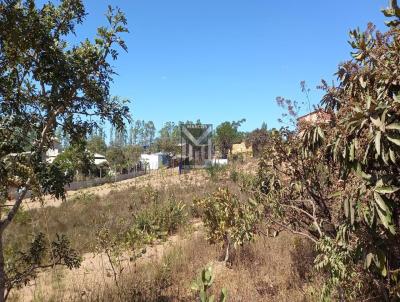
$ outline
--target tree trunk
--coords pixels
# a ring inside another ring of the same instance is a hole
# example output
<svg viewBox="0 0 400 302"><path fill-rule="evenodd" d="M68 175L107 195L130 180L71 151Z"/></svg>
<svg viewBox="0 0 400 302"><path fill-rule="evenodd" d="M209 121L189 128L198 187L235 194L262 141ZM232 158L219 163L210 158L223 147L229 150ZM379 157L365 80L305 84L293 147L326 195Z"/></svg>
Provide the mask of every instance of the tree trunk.
<svg viewBox="0 0 400 302"><path fill-rule="evenodd" d="M3 232L0 232L0 302L4 302L5 301L6 285L6 280L5 265L3 249Z"/></svg>

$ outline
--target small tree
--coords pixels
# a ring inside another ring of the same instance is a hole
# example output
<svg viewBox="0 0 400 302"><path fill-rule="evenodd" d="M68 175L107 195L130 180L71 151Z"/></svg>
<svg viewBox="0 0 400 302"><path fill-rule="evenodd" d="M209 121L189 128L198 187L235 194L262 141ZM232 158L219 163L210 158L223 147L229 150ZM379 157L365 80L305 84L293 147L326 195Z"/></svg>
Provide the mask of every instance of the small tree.
<svg viewBox="0 0 400 302"><path fill-rule="evenodd" d="M95 171L94 158L93 154L87 151L84 142L80 144L75 144L70 146L57 156L54 161L54 165L67 177L68 182L73 180L75 175L79 174L86 175L93 171Z"/></svg>
<svg viewBox="0 0 400 302"><path fill-rule="evenodd" d="M103 137L99 135L92 135L87 141L87 148L90 152L94 153L98 153L103 155L105 154L107 150L107 146L105 141Z"/></svg>
<svg viewBox="0 0 400 302"><path fill-rule="evenodd" d="M306 123L300 135L284 129L273 137L261 162L259 171L262 200L266 206L266 215L272 227L286 229L309 238L314 242L318 254L315 260L316 268L325 271L328 277L322 293L324 299L335 295L338 300L369 300L396 301L400 299L400 176L399 158L400 154L400 42L400 10L396 1L392 0L390 8L383 11L386 16L394 18L387 23L390 28L386 33L377 32L371 23L365 31L355 30L350 32L353 59L340 65L337 73L338 85L330 88L324 81L321 86L326 92L321 103L330 117L330 121L321 123Z"/></svg>
<svg viewBox="0 0 400 302"><path fill-rule="evenodd" d="M256 129L247 135L245 142L247 147L251 146L252 148L253 156L259 156L262 152L263 149L266 145L268 141L269 135L267 129L263 128L259 129Z"/></svg>
<svg viewBox="0 0 400 302"><path fill-rule="evenodd" d="M0 2L0 197L1 204L0 235L0 302L5 300L10 290L10 274L5 271L4 247L7 243L3 241L3 233L13 220L26 194L30 190L34 199L41 199L42 194L50 194L58 198L64 198L64 185L69 179L56 164L48 164L45 159L46 150L52 147L57 126L70 139L72 144L82 140L99 125L86 117L94 115L101 121L108 120L119 129L123 127L124 119L129 117L127 107L116 98L110 98L109 88L114 72L108 58L116 59L118 55L115 44L126 50L126 45L118 34L127 32L125 15L120 11L109 8L107 15L109 26L99 28L94 42L86 40L77 45L69 46L65 38L74 32L76 25L82 23L86 14L81 0L62 0L57 6L49 2L38 9L33 0L10 0ZM17 189L17 195L13 200L8 194ZM32 265L31 270L40 269L41 265Z"/></svg>
<svg viewBox="0 0 400 302"><path fill-rule="evenodd" d="M252 241L256 233L256 226L259 220L259 205L254 200L242 201L237 195L233 194L227 189L220 188L210 196L202 199L195 200L196 207L197 205L202 213L204 223L207 230L207 238L212 243L216 243L223 242L225 252L223 261L227 262L230 256L232 247L242 246L247 241Z"/></svg>
<svg viewBox="0 0 400 302"><path fill-rule="evenodd" d="M246 119L241 119L243 120L230 122L225 122L219 125L216 130L216 143L220 150L223 158L227 158L228 154L232 151L232 145L240 140L241 135L238 131L238 129L245 120Z"/></svg>
<svg viewBox="0 0 400 302"><path fill-rule="evenodd" d="M174 155L179 152L181 148L180 147L179 145L180 141L180 127L173 122L167 122L164 126L159 132L160 134L157 140L157 147L158 151L161 151L169 153L173 155Z"/></svg>
<svg viewBox="0 0 400 302"><path fill-rule="evenodd" d="M115 169L115 172L120 171L118 172L122 172L122 168L123 169L127 167L127 160L123 151L122 147L118 146L110 146L107 151L106 158L109 163L111 167Z"/></svg>

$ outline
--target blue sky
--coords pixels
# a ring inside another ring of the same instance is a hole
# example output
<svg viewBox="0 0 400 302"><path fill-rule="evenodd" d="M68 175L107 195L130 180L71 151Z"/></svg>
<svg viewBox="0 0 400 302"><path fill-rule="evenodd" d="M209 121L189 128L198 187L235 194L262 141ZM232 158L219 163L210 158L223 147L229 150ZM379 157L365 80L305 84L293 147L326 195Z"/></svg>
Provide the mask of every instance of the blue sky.
<svg viewBox="0 0 400 302"><path fill-rule="evenodd" d="M383 28L384 19L379 10L387 5L387 0L342 0L330 1L312 0L300 1L296 0L278 1L256 0L117 0L86 0L85 4L88 15L85 22L77 31L78 38L93 37L97 27L106 23L104 15L108 4L119 7L126 13L130 33L124 36L129 49L128 53L122 53L114 64L119 74L112 87L112 93L131 100L131 111L134 119L153 120L159 129L165 121L198 120L216 125L225 120L248 119L241 129L251 130L257 127L264 121L271 127L277 127L281 111L275 104L276 95L303 101L299 82L304 79L312 90L311 95L312 103L318 103L321 95L315 88L322 78L332 82L338 63L349 58L350 47L347 43L349 30L356 27L365 28L368 20Z"/></svg>

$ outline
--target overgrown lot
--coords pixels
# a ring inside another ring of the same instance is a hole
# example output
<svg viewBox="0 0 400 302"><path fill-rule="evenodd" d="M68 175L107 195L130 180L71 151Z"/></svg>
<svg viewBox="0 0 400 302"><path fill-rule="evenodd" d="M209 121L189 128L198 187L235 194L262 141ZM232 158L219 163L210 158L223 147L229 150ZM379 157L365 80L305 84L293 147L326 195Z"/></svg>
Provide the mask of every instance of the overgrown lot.
<svg viewBox="0 0 400 302"><path fill-rule="evenodd" d="M65 234L78 254L84 257L83 267L75 273L60 269L48 270L40 274L36 285L32 283L24 289L14 291L12 299L26 301L30 299L53 301L195 301L199 295L190 286L203 269L209 265L213 268L215 280L208 292L218 294L223 287L228 291L228 301L286 301L289 296L291 301L309 301L318 296L318 287L311 270L313 263L313 248L308 242L289 233L273 238L262 235L255 235L254 241L247 241L231 250L229 262L225 264L223 242L217 241L212 245L208 239L207 230L199 218L204 217L204 211L195 201L210 197L222 186L243 200L249 197L243 189L243 180L254 178L237 167L209 170L201 183L191 183L190 174L182 177L181 185L169 185L156 190L150 186L129 188L121 191L113 191L101 198L93 194L79 194L59 207L50 207L20 212L7 233L9 245L7 249L11 255L14 248L21 249L20 243L42 232L49 241L58 234ZM87 270L85 261L92 258L87 255L102 255L106 261L107 270ZM90 274L103 274L94 281L90 278ZM154 244L156 252L151 253ZM82 269L87 271L80 276Z"/></svg>

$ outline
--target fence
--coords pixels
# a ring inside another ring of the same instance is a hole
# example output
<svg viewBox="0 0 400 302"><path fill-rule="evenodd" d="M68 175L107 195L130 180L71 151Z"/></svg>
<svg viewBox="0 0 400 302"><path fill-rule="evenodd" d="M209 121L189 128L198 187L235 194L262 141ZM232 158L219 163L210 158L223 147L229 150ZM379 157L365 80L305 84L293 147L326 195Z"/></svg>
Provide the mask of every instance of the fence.
<svg viewBox="0 0 400 302"><path fill-rule="evenodd" d="M101 178L95 178L86 180L78 181L73 182L68 185L65 186L65 190L68 191L73 191L81 189L86 188L102 185L107 183L111 183L129 179L144 175L146 174L146 169L145 171L138 171L130 173L125 174L121 174L113 176L109 176ZM10 198L16 198L18 192L14 191L9 194ZM29 198L31 197L31 193L29 190L25 196L25 198ZM147 171L148 174L150 172L148 171Z"/></svg>
<svg viewBox="0 0 400 302"><path fill-rule="evenodd" d="M108 183L116 182L133 178L147 174L146 173L146 171L136 171L138 172L134 172L125 174L121 174L113 176L109 176L101 178L97 178L86 180L73 182L68 185L65 186L65 189L69 191L70 190L74 191L75 190L79 190L79 189L92 187Z"/></svg>

